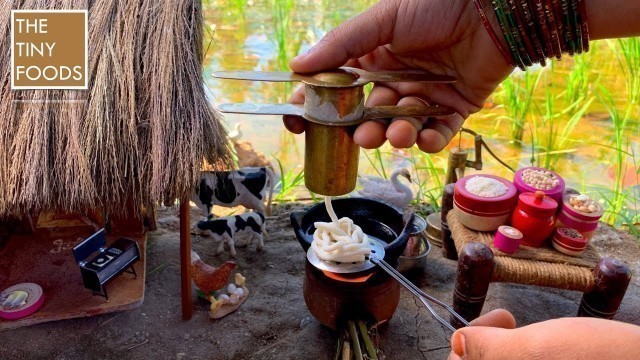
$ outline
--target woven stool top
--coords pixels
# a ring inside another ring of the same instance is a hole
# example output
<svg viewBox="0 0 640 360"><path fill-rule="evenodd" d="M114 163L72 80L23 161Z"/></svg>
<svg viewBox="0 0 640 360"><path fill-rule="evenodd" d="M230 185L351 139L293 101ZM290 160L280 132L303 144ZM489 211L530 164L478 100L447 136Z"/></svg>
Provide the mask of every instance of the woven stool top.
<svg viewBox="0 0 640 360"><path fill-rule="evenodd" d="M585 250L580 256L574 257L562 254L549 245L542 248L535 248L523 246L514 254L506 254L497 249L493 244L493 232L479 232L467 228L458 221L455 208L447 214L447 220L458 254L468 242L480 242L485 244L493 251L495 266L491 281L534 285L581 291L590 291L596 283L593 278L592 271L600 260L600 256L595 248L589 244Z"/></svg>

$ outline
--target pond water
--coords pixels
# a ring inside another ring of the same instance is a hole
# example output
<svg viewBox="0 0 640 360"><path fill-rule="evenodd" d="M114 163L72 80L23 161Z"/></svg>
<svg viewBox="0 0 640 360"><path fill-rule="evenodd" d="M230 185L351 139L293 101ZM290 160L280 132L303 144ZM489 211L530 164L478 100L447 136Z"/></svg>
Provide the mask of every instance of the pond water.
<svg viewBox="0 0 640 360"><path fill-rule="evenodd" d="M631 54L629 63L623 55L619 41L594 42L591 52L577 59L567 58L543 69L532 69L527 74L517 71L488 101L484 110L468 119L464 126L482 135L489 146L501 159L514 168L535 164L552 168L567 180L568 185L592 194L609 207L611 222L635 224L638 220L640 137L640 99L631 100L629 89L640 88L640 82L631 83L630 78L640 76L640 46ZM317 42L330 29L367 8L374 1L356 0L347 2L275 0L211 0L205 5L209 44L205 64L205 77L214 103L239 102L264 103L285 103L294 89L291 85L213 79L210 72L221 70L247 70L262 71L287 70L288 60ZM278 116L225 115L225 123L231 130L237 123L241 123L242 139L249 141L275 163L279 158L285 171L301 172L304 149L304 137L291 135L285 130ZM360 164L360 173L379 174L384 166L386 174L396 166L410 166L420 180L419 190L424 200L437 197L446 166L447 148L442 153L427 155L415 149L398 150L386 145L380 150L378 162L373 151L363 152ZM512 174L484 152L485 171L511 178ZM522 119L522 143L512 141L513 119ZM473 138L466 134L453 140L449 146L473 147ZM608 92L619 114L618 122L607 109Z"/></svg>

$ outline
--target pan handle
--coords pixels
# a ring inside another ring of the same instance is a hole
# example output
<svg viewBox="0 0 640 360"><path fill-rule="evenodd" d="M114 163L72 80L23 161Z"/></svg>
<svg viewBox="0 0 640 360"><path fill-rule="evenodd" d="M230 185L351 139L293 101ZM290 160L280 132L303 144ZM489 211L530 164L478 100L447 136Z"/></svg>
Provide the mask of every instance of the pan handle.
<svg viewBox="0 0 640 360"><path fill-rule="evenodd" d="M290 220L294 230L295 235L305 252L305 254L311 245L311 240L309 236L305 232L302 228L302 220L306 212L300 211L296 212L292 212L290 216Z"/></svg>
<svg viewBox="0 0 640 360"><path fill-rule="evenodd" d="M385 253L387 255L384 257L393 263L401 256L405 249L409 238L413 230L413 223L416 215L412 212L404 215L405 225L402 231L398 237L393 241L384 245Z"/></svg>

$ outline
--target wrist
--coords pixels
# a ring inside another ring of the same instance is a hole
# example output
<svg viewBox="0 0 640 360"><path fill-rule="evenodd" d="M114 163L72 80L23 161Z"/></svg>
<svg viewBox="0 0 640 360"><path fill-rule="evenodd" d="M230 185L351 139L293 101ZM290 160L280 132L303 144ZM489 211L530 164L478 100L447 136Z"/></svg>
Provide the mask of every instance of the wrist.
<svg viewBox="0 0 640 360"><path fill-rule="evenodd" d="M497 18L496 14L493 10L492 0L474 0L474 5L482 24L486 31L482 31L483 36L489 38L487 42L492 42L494 46L493 47L500 55L500 57L504 60L505 64L511 67L515 67L516 65L513 56L509 49L504 35L500 28L500 24Z"/></svg>
<svg viewBox="0 0 640 360"><path fill-rule="evenodd" d="M640 23L638 20L640 17L640 1L636 0L583 0L586 2L588 22L590 34L593 40L625 37L640 36Z"/></svg>

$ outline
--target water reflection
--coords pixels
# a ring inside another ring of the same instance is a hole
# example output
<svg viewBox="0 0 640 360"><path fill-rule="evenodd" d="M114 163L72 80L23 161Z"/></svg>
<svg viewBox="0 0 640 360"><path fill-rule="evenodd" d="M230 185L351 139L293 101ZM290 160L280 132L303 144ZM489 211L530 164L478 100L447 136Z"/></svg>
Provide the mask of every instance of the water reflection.
<svg viewBox="0 0 640 360"><path fill-rule="evenodd" d="M591 52L579 58L566 58L550 67L534 69L528 75L516 74L491 97L485 109L468 120L465 126L483 135L490 147L511 166L548 165L567 178L568 185L584 191L610 191L612 182L616 181L616 165L625 170L620 178L627 192L638 186L638 162L634 155L640 153L640 105L629 103L629 77L638 73L625 68L618 41L594 42ZM263 71L286 70L289 59L316 42L329 30L372 4L372 0L357 0L348 2L275 0L211 0L206 8L206 19L210 29L214 30L206 60L206 83L215 102L283 103L295 89L290 85L213 79L210 75L213 70L248 70ZM225 115L230 128L237 122L243 123L243 138L268 155L280 158L285 169L301 165L303 158L303 138L286 133L278 116ZM436 175L443 176L446 153L424 155L415 150L401 151L384 146L380 157L387 168L415 162L423 170L422 179L429 182L430 189L437 187ZM614 126L601 99L601 85L610 92L618 108L628 110L628 118L624 126L624 164L618 164L615 156ZM522 146L515 146L510 136L514 115L506 99L515 88L518 96L513 106L519 106L526 100L530 100L530 107L522 114ZM510 178L511 174L490 157L485 156L485 170ZM375 173L377 167L363 157L360 168L361 173ZM473 139L464 136L451 144L471 148ZM540 81L530 93L526 89L527 76ZM434 172L427 171L429 161Z"/></svg>

